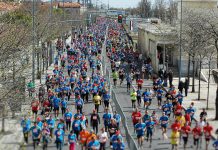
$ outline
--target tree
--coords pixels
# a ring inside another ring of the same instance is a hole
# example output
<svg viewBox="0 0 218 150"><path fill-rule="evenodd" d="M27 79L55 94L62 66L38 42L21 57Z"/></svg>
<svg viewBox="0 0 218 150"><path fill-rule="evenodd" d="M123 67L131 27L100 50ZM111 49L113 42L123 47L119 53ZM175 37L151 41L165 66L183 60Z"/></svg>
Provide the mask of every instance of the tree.
<svg viewBox="0 0 218 150"><path fill-rule="evenodd" d="M152 17L151 16L151 2L148 0L141 0L143 1L139 2L138 6L141 17L146 18Z"/></svg>
<svg viewBox="0 0 218 150"><path fill-rule="evenodd" d="M202 20L203 18L201 13L197 13L191 10L186 10L184 11L186 15L183 19L183 25L182 23L183 28L182 35L182 44L184 51L188 54L189 58L189 64L190 62L190 58L192 58L193 71L192 74L193 81L192 82L192 92L195 92L195 69L196 59L198 59L200 63L200 72L201 70L202 59L205 58L206 54L205 48L208 47L208 42L209 40L208 35L202 28L202 27L204 23ZM188 66L188 79L189 77L190 63ZM200 85L200 80L199 82L199 87ZM200 98L200 93L199 96L198 98Z"/></svg>

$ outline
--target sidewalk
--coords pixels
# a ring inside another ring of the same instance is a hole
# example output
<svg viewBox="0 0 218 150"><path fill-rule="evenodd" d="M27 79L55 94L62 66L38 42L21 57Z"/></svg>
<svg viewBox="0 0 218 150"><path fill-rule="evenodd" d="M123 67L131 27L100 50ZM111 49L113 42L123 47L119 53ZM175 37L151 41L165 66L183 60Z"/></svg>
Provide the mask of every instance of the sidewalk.
<svg viewBox="0 0 218 150"><path fill-rule="evenodd" d="M21 143L22 145L23 140L23 136L22 129L20 125L18 120L16 119L5 119L5 131L4 133L0 133L0 150L19 150L20 148ZM0 130L2 127L2 119L0 122Z"/></svg>
<svg viewBox="0 0 218 150"><path fill-rule="evenodd" d="M20 121L22 116L27 115L31 110L30 106L31 100L32 99L28 98L28 92L26 89L26 100L24 104L22 104L21 111L21 113L16 113L16 118L14 119L10 119L12 118L5 119L5 133L0 133L0 150L19 150L21 145L23 144L23 136L22 129L20 125ZM40 79L36 79L35 82L36 87L36 91L38 91L40 84ZM45 84L46 71L42 75L41 79L41 83L44 84ZM48 69L47 73L50 74L52 73L53 67L53 63L52 65L48 67ZM2 120L0 120L0 130L2 127ZM54 50L55 55L54 56L56 55L56 50ZM69 42L71 39L66 40ZM26 82L28 82L28 79L26 79ZM28 69L31 70L31 68Z"/></svg>
<svg viewBox="0 0 218 150"><path fill-rule="evenodd" d="M201 81L201 87L200 96L201 100L200 101L196 100L198 99L198 84L199 80L196 79L195 82L195 93L193 93L191 92L192 88L192 86L190 86L188 92L188 96L184 98L183 104L185 108L189 107L192 101L193 102L196 109L195 117L198 121L199 119L200 113L201 113L203 108L206 108L207 102L207 95L208 83ZM215 116L215 110L216 94L216 90L217 86L215 83L211 83L210 85L210 89L208 107L210 109L206 110L209 123L213 126L213 137L216 138L215 132L218 128L218 120L214 120ZM173 83L177 89L178 87L178 78L173 79ZM192 84L192 78L190 78L190 84Z"/></svg>

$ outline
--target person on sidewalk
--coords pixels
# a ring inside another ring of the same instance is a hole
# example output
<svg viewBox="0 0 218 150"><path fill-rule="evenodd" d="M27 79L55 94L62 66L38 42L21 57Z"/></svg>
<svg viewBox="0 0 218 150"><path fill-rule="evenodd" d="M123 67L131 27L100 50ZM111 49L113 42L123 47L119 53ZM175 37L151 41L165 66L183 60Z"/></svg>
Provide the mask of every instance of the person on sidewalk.
<svg viewBox="0 0 218 150"><path fill-rule="evenodd" d="M164 80L163 86L166 87L167 87L167 84L168 80L167 82L168 78L168 74L166 70L165 69L163 76L163 82Z"/></svg>
<svg viewBox="0 0 218 150"><path fill-rule="evenodd" d="M169 70L168 75L170 88L173 84L172 85L173 80L173 74L172 70Z"/></svg>
<svg viewBox="0 0 218 150"><path fill-rule="evenodd" d="M178 88L181 94L183 93L184 83L184 82L180 80L179 83Z"/></svg>
<svg viewBox="0 0 218 150"><path fill-rule="evenodd" d="M185 78L184 88L185 90L185 95L187 98L189 86L189 82L188 78Z"/></svg>

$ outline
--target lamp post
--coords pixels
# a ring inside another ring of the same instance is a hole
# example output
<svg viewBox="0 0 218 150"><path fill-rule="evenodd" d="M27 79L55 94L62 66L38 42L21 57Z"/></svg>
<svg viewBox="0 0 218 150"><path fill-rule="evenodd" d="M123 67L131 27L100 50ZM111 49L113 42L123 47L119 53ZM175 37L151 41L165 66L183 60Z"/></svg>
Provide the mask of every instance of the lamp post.
<svg viewBox="0 0 218 150"><path fill-rule="evenodd" d="M180 48L179 53L180 51L179 55L180 53L179 58L179 83L181 79L181 65L182 67L181 63L182 59L181 61L182 57L181 59L182 55L181 57L182 53L182 0L181 1L181 3L180 12L181 10L180 15L181 15L180 18Z"/></svg>
<svg viewBox="0 0 218 150"><path fill-rule="evenodd" d="M35 83L35 0L33 0L32 5L32 82Z"/></svg>

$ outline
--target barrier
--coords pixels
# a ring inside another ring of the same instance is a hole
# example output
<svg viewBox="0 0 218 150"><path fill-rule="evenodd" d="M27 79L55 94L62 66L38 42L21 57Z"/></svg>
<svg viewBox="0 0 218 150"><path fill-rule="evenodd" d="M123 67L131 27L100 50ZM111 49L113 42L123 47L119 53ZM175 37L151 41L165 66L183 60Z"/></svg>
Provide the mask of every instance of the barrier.
<svg viewBox="0 0 218 150"><path fill-rule="evenodd" d="M112 96L111 94L112 99L115 104L116 109L117 113L121 115L122 121L121 119L122 123L122 124L125 130L125 136L127 137L125 137L127 141L129 149L132 150L138 150L137 144L136 143L132 136L130 135L128 127L126 121L127 120L125 114L123 112L118 100L117 101L116 92L115 94L114 90L112 90Z"/></svg>

